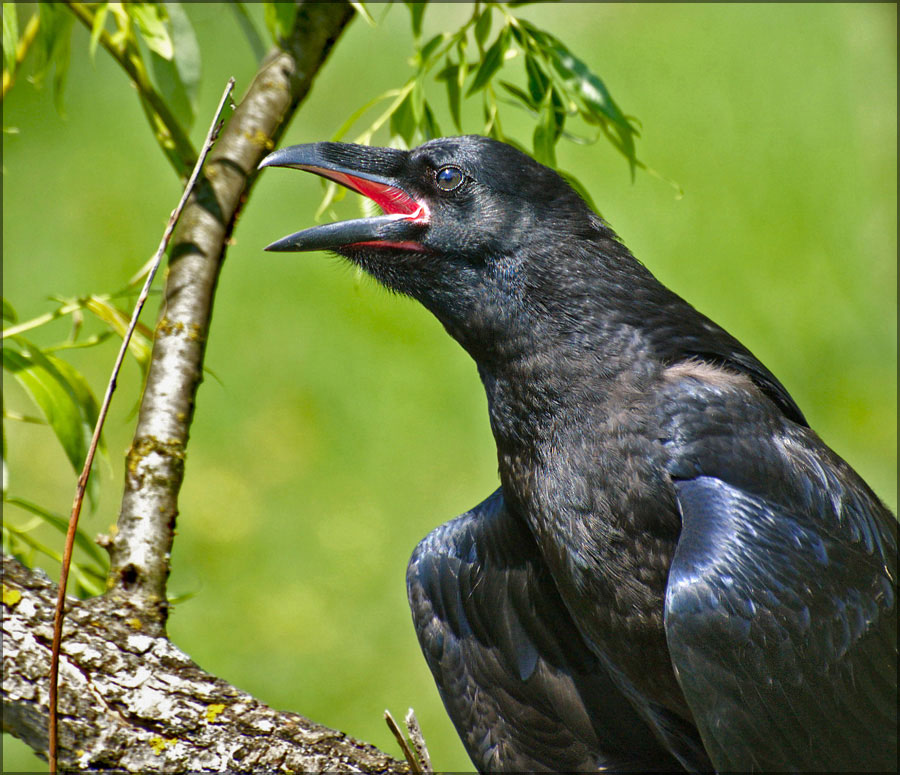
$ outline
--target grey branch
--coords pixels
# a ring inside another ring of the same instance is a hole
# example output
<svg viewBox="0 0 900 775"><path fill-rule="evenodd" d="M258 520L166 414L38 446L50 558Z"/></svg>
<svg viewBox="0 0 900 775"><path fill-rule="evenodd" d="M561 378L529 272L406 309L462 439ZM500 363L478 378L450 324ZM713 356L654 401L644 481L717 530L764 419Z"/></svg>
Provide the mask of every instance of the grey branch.
<svg viewBox="0 0 900 775"><path fill-rule="evenodd" d="M372 747L296 714L274 710L244 692L203 671L165 637L143 631L139 609L103 596L84 601L67 598L67 632L62 642L59 705L60 717L59 770L99 769L123 772L244 772L277 771L408 772L407 765ZM47 749L48 692L47 685L56 587L41 573L28 570L4 555L2 574L3 622L3 727L39 752Z"/></svg>
<svg viewBox="0 0 900 775"><path fill-rule="evenodd" d="M354 10L348 3L301 3L291 36L264 61L246 94L223 130L173 237L162 308L156 330L152 358L133 441L127 457L125 485L115 538L107 543L111 557L109 596L136 606L148 632L163 634L167 615L166 586L179 491L183 480L186 450L210 323L215 289L229 239L242 206L255 179L257 163L275 145Z"/></svg>

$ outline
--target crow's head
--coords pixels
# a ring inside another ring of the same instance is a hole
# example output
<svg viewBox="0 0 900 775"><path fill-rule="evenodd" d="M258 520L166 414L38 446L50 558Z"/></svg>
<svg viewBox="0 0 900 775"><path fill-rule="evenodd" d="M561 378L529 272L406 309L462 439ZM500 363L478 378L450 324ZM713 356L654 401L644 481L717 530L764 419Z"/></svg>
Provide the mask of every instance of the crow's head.
<svg viewBox="0 0 900 775"><path fill-rule="evenodd" d="M313 226L267 246L270 251L330 250L343 255L393 290L415 297L431 310L468 350L522 326L542 304L541 294L552 294L580 274L577 243L596 240L605 227L560 175L507 144L477 135L435 139L409 151L327 142L281 148L265 158L260 166L292 167L327 177L370 198L385 212L380 216Z"/></svg>

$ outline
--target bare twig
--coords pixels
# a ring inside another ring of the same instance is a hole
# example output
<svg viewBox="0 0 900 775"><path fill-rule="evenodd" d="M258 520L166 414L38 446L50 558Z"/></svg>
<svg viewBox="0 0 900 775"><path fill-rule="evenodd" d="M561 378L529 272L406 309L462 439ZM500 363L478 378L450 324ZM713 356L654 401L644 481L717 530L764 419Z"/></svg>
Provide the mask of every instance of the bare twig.
<svg viewBox="0 0 900 775"><path fill-rule="evenodd" d="M0 332L0 339L4 339L8 337L16 336L43 325L51 321L82 309L83 305L77 301L72 303L62 305L57 309L51 312L45 313L32 319L7 328Z"/></svg>
<svg viewBox="0 0 900 775"><path fill-rule="evenodd" d="M415 775L423 775L423 771L415 755L409 745L402 731L388 709L384 711L384 715L387 725L395 737L403 752L409 766L411 772Z"/></svg>
<svg viewBox="0 0 900 775"><path fill-rule="evenodd" d="M389 728L394 735L404 754L411 772L415 775L433 775L433 770L426 744L417 719L412 708L410 708L405 719L408 736L408 740L389 711L385 710L384 714L385 720Z"/></svg>
<svg viewBox="0 0 900 775"><path fill-rule="evenodd" d="M410 708L405 719L410 742L415 750L416 756L421 766L422 771L427 774L433 773L433 769L428 751L420 725L412 708Z"/></svg>
<svg viewBox="0 0 900 775"><path fill-rule="evenodd" d="M151 268L135 306L129 326L125 334L105 393L83 469L77 484L62 562L56 610L55 610L50 672L49 749L50 772L55 773L57 769L57 698L59 657L66 588L76 530L86 488L100 435L116 385L117 377L138 319L148 296L154 278L180 215L195 185L204 162L221 128L220 117L234 87L234 78L230 78L220 101L202 149L178 205L171 214L157 251Z"/></svg>

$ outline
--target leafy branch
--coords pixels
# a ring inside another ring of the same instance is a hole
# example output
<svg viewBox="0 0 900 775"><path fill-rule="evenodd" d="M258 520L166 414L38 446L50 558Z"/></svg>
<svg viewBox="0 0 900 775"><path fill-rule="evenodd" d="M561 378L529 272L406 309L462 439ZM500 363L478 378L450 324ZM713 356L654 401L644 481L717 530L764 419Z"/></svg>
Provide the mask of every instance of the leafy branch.
<svg viewBox="0 0 900 775"><path fill-rule="evenodd" d="M164 61L172 61L176 55L169 28L171 8L167 12L166 7L177 4L145 3L104 3L92 4L65 2L66 7L91 31L91 52L95 50L98 43L103 46L125 71L136 88L144 111L160 147L180 177L186 177L195 163L197 154L185 130L166 100L152 82L141 51L135 29L139 30L152 55ZM112 34L105 29L106 20L112 16L116 29ZM186 91L197 83L185 82L182 77L181 88ZM182 59L186 56L184 45L178 49ZM173 73L177 78L183 70L175 68Z"/></svg>
<svg viewBox="0 0 900 775"><path fill-rule="evenodd" d="M52 69L54 97L58 111L63 112L62 99L70 57L72 21L77 18L90 32L89 53L94 56L98 45L103 47L124 70L135 87L143 109L157 141L170 163L181 178L186 178L196 159L196 152L187 134L194 117L197 87L200 79L200 58L198 45L188 18L178 3L90 3L66 2L62 3L39 3L20 36L16 3L3 3L3 33L4 65L2 97L12 88L16 73L33 43L38 54L31 80L39 86Z"/></svg>
<svg viewBox="0 0 900 775"><path fill-rule="evenodd" d="M480 99L482 117L480 132L529 151L503 130L503 104L526 110L535 121L530 147L531 154L542 163L556 167L556 147L561 138L580 143L594 143L603 135L627 161L633 176L636 168L648 169L637 156L635 141L640 133L635 119L623 113L600 77L556 37L513 13L515 8L525 3L474 2L472 12L455 31L444 31L422 41L422 32L427 3L406 2L414 41L411 77L400 87L385 91L352 113L331 138L342 141L365 114L386 101L389 105L353 137L353 142L368 144L387 125L389 146L408 148L443 134L428 94L431 80L443 85L452 122L457 132L464 132L463 102ZM326 191L317 216L346 194L337 184L322 181ZM521 63L521 86L498 76L511 71L513 62ZM578 118L587 126L587 137L566 130L566 122ZM573 174L562 173L593 207L589 193Z"/></svg>
<svg viewBox="0 0 900 775"><path fill-rule="evenodd" d="M63 555L37 536L37 528L46 523L65 535L68 525L68 519L32 501L10 494L9 487L5 425L9 421L46 425L52 430L76 474L80 472L86 457L93 429L99 416L98 402L88 380L70 363L53 354L58 351L99 345L115 334L124 339L128 323L128 314L113 301L117 296L133 294L130 287L115 295L93 295L75 299L55 298L59 306L54 310L27 321L19 322L12 304L3 298L3 319L13 324L3 330L3 367L16 381L40 412L40 416L22 415L3 407L3 504L34 515L33 519L20 526L4 519L2 534L3 552L33 567L37 553L61 563ZM103 593L109 564L107 556L86 532L79 528L73 538L85 560L73 561L71 568L75 583L75 592L80 598ZM38 347L23 334L65 317L71 318L70 333L65 340L55 345ZM149 366L152 331L139 323L128 344L128 349L144 376ZM104 330L86 339L78 341L86 311L104 324ZM94 475L86 491L92 508L98 500L99 478ZM100 453L106 458L107 452L102 437L98 437Z"/></svg>
<svg viewBox="0 0 900 775"><path fill-rule="evenodd" d="M16 72L25 59L29 50L36 39L40 24L40 14L34 14L27 23L20 37L18 30L18 21L14 3L3 3L2 14L2 44L4 55L4 63L2 79L2 90L0 98L4 97L15 81Z"/></svg>
<svg viewBox="0 0 900 775"><path fill-rule="evenodd" d="M14 506L34 515L33 519L22 525L15 525L5 520L2 525L3 552L30 566L34 565L36 554L40 554L62 564L62 553L50 547L33 535L34 531L42 525L49 524L64 535L68 527L68 519L23 498L9 496L4 498L4 504ZM98 595L104 591L108 564L107 557L96 542L84 531L80 529L75 533L75 542L87 558L86 562L71 561L71 570L75 583L75 592L79 599Z"/></svg>
<svg viewBox="0 0 900 775"><path fill-rule="evenodd" d="M77 299L57 298L58 308L28 321L17 323L15 311L7 300L3 299L3 317L14 324L4 329L0 337L4 340L2 368L12 375L41 412L42 418L36 421L47 424L55 434L75 472L80 472L87 450L87 442L97 417L98 403L87 379L69 363L53 354L57 351L100 344L113 334L124 337L128 321L128 314L115 304L110 295L91 295ZM25 333L64 317L72 317L72 324L68 338L57 345L40 348L24 337ZM129 343L129 350L145 376L149 364L152 333L145 325L140 325ZM78 341L85 312L89 312L104 324L106 330L82 342ZM4 420L19 420L35 422L35 418L21 417L7 413L4 406ZM9 502L7 478L4 474L3 498ZM4 433L4 466L6 460L5 437Z"/></svg>

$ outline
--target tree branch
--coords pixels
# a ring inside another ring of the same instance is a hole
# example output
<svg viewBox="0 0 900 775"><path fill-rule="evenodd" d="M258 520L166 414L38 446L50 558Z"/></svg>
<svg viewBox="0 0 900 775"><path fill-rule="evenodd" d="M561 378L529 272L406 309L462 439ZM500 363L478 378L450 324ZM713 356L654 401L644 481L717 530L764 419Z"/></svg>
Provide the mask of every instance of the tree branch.
<svg viewBox="0 0 900 775"><path fill-rule="evenodd" d="M222 132L195 193L184 212L174 238L162 310L156 330L153 354L133 442L127 457L125 489L115 537L108 542L111 558L108 596L128 600L140 611L144 626L157 635L164 632L167 609L165 592L178 496L183 478L185 453L202 367L215 289L229 239L240 210L255 179L258 162L277 142L294 112L308 92L313 79L354 10L346 3L301 3L292 33L281 50L274 51L263 63L247 93Z"/></svg>
<svg viewBox="0 0 900 775"><path fill-rule="evenodd" d="M133 39L125 38L119 43L105 30L100 30L99 42L126 72L138 91L144 111L160 146L180 176L184 178L189 174L196 160L197 155L189 138L162 97L153 86L147 73L139 48ZM65 2L75 17L85 25L90 32L93 28L96 14L83 3Z"/></svg>
<svg viewBox="0 0 900 775"><path fill-rule="evenodd" d="M141 625L141 610L103 596L84 601L67 598L67 631L61 645L59 706L61 722L58 760L60 771L173 772L226 771L235 773L273 771L409 772L406 765L373 747L293 713L277 711L200 668L163 636L145 633ZM2 572L3 634L3 727L41 753L47 750L48 691L47 682L56 588L41 572L30 571L4 554Z"/></svg>
<svg viewBox="0 0 900 775"><path fill-rule="evenodd" d="M154 256L144 284L135 305L129 325L123 334L122 341L98 414L83 468L78 480L67 532L62 561L57 603L55 612L51 659L50 680L49 760L51 772L57 772L57 682L60 644L67 584L79 518L93 462L100 440L100 436L116 386L118 376L141 312L148 297L152 283L177 222L219 131L221 114L230 97L236 80L232 77L228 82L214 116L199 156L180 200L171 214L159 246Z"/></svg>

